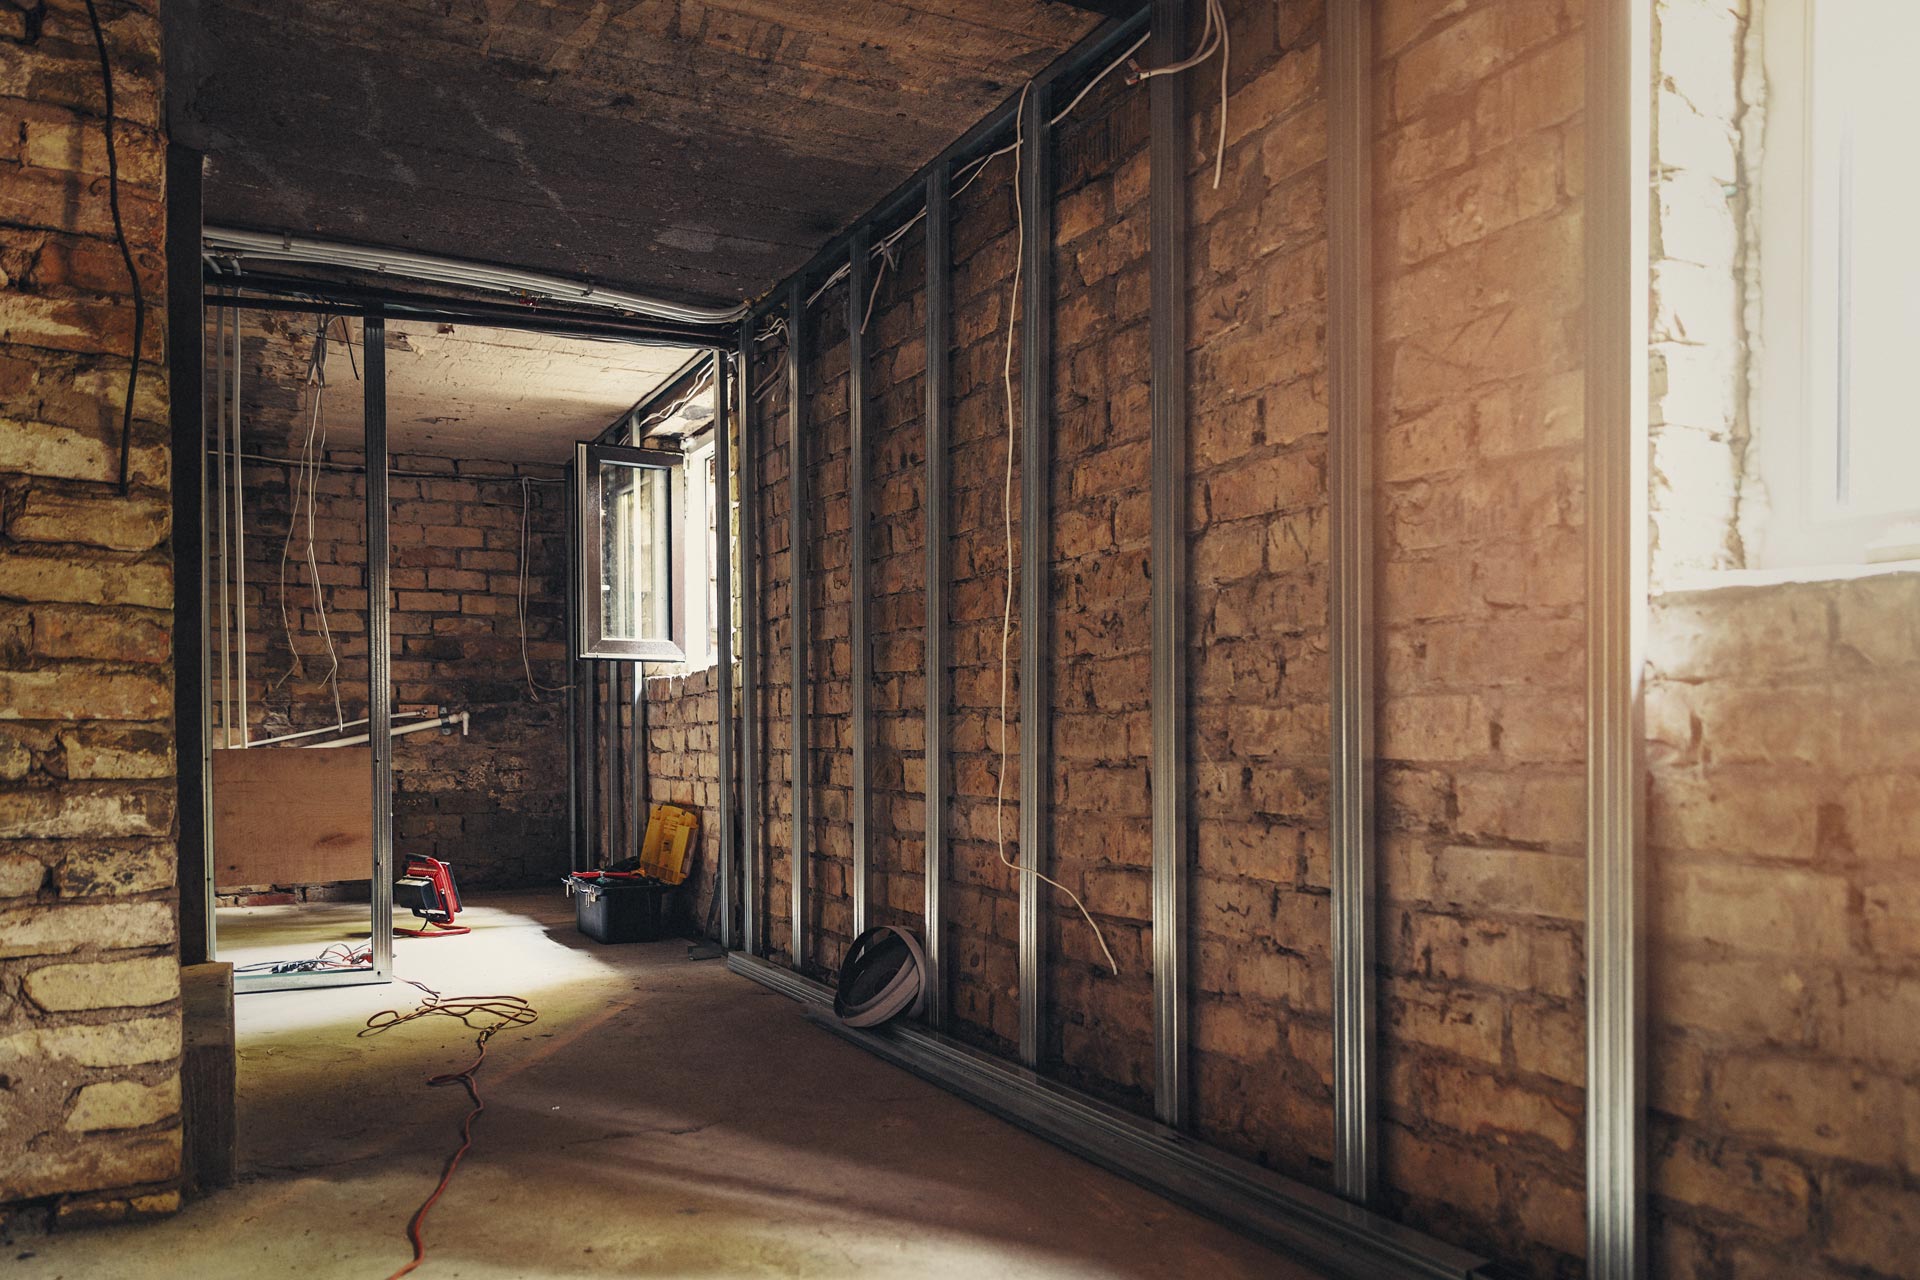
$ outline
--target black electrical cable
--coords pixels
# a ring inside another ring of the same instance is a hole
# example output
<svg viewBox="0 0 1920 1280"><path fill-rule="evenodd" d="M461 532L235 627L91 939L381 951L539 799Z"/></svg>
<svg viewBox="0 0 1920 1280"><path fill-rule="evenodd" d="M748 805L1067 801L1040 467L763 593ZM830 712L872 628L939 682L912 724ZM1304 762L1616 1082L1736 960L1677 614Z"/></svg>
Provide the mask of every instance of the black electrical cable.
<svg viewBox="0 0 1920 1280"><path fill-rule="evenodd" d="M118 477L118 491L124 496L129 490L129 480L132 422L145 325L145 297L126 233L120 206L117 155L114 133L115 120L113 73L104 33L95 0L86 0L86 7L99 58L103 84L105 113L105 151L107 160L109 205L118 246L131 283L134 306L133 347L129 366L121 432Z"/></svg>

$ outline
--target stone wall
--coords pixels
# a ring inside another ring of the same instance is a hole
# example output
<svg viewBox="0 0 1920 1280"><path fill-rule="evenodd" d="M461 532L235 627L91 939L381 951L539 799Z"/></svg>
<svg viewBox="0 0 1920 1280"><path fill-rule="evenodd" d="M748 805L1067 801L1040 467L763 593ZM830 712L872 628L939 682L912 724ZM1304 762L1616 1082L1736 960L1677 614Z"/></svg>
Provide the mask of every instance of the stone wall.
<svg viewBox="0 0 1920 1280"><path fill-rule="evenodd" d="M1404 1219L1540 1275L1575 1273L1584 1250L1584 638L1582 90L1585 49L1576 8L1533 0L1393 0L1378 12L1375 179L1380 859L1382 1170L1387 1206Z"/></svg>
<svg viewBox="0 0 1920 1280"><path fill-rule="evenodd" d="M115 78L120 198L147 305L127 495L118 493L119 431L133 337L131 290L109 220L100 69L83 5L56 0L36 35L19 12L0 14L0 907L0 1223L26 1209L74 1221L170 1211L177 1206L181 1151L172 677L163 176L158 22L151 2L108 7L103 17Z"/></svg>
<svg viewBox="0 0 1920 1280"><path fill-rule="evenodd" d="M1890 1276L1910 1274L1920 1239L1920 871L1915 795L1920 789L1920 576L1894 571L1836 581L1723 587L1658 596L1651 628L1649 722L1650 965L1652 1190L1657 1274L1683 1278Z"/></svg>
<svg viewBox="0 0 1920 1280"><path fill-rule="evenodd" d="M566 678L563 605L565 493L558 466L395 454L390 485L392 674L395 711L469 711L469 735L424 732L397 737L394 746L395 858L417 853L452 862L463 888L549 884L567 868L564 683ZM311 533L293 466L254 462L245 465L249 731L256 740L365 717L367 688L364 455L335 449L315 477ZM316 886L221 886L251 905L305 898ZM310 540L338 670L336 711L329 653L306 564ZM248 438L277 454L283 429L250 422ZM523 513L527 562L524 658L519 601ZM218 664L210 693L220 743ZM211 640L217 655L220 638L216 617Z"/></svg>
<svg viewBox="0 0 1920 1280"><path fill-rule="evenodd" d="M673 804L695 812L701 822L687 882L676 908L683 925L704 929L715 886L719 854L718 711L717 666L686 674L654 677L645 680L647 757L645 763L647 804Z"/></svg>

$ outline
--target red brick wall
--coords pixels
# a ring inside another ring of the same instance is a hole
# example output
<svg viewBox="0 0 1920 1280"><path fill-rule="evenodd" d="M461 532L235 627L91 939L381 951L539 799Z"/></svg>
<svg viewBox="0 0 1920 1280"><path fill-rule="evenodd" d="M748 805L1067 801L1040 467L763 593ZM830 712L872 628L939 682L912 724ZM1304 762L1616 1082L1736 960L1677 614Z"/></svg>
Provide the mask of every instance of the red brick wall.
<svg viewBox="0 0 1920 1280"><path fill-rule="evenodd" d="M1375 175L1380 714L1383 1172L1389 1207L1409 1221L1543 1275L1576 1271L1584 1250L1583 1175L1584 666L1583 633L1581 82L1584 48L1575 12L1536 0L1393 0L1378 11Z"/></svg>
<svg viewBox="0 0 1920 1280"><path fill-rule="evenodd" d="M470 734L413 733L394 740L396 861L415 852L452 862L463 888L548 884L567 869L564 695L550 691L565 683L563 598L565 497L558 467L396 454L390 488L394 710L466 710L472 715ZM306 565L308 529L304 501L295 512L293 467L251 462L245 468L249 728L256 739L336 723L326 647ZM363 454L334 450L316 479L312 546L339 665L339 707L348 721L366 715L365 479ZM523 498L527 521L526 659L523 663L518 602ZM306 896L314 886L255 886L245 896L254 901ZM250 423L248 437L278 451L275 426ZM295 529L287 564L284 621L279 574L290 518ZM542 689L529 690L527 667ZM289 643L301 663L293 670Z"/></svg>
<svg viewBox="0 0 1920 1280"><path fill-rule="evenodd" d="M55 0L37 39L22 39L19 12L0 13L0 1069L7 1102L0 1110L0 1224L30 1199L63 1221L169 1211L178 1206L180 1021L176 921L168 427L159 31L152 3L109 7L103 15L115 76L120 199L148 303L127 496L116 492L121 412L133 337L131 288L113 238L108 209L100 72L83 5Z"/></svg>
<svg viewBox="0 0 1920 1280"><path fill-rule="evenodd" d="M1651 1183L1656 1274L1678 1278L1910 1276L1920 1245L1920 814L1920 581L1908 572L1835 581L1722 587L1657 596L1650 632L1649 753Z"/></svg>

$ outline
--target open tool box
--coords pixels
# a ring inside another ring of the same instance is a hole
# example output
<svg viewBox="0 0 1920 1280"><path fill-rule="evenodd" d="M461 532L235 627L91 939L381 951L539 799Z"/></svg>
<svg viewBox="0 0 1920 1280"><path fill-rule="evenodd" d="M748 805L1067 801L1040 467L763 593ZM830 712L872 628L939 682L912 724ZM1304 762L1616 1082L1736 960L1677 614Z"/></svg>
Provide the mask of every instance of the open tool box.
<svg viewBox="0 0 1920 1280"><path fill-rule="evenodd" d="M631 865L569 874L563 882L576 907L576 923L582 933L602 943L654 941L667 935L678 890L687 877L691 851L699 826L698 815L673 805L652 805L639 859Z"/></svg>

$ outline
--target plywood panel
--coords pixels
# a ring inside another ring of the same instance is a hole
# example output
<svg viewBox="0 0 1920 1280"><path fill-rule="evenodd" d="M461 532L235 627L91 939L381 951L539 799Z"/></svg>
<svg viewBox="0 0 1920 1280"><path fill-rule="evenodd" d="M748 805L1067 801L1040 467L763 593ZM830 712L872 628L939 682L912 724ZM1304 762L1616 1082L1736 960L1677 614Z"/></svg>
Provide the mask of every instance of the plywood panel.
<svg viewBox="0 0 1920 1280"><path fill-rule="evenodd" d="M215 883L218 890L269 884L305 884L370 879L372 852L372 750L365 746L323 749L289 748L218 750L212 753Z"/></svg>

